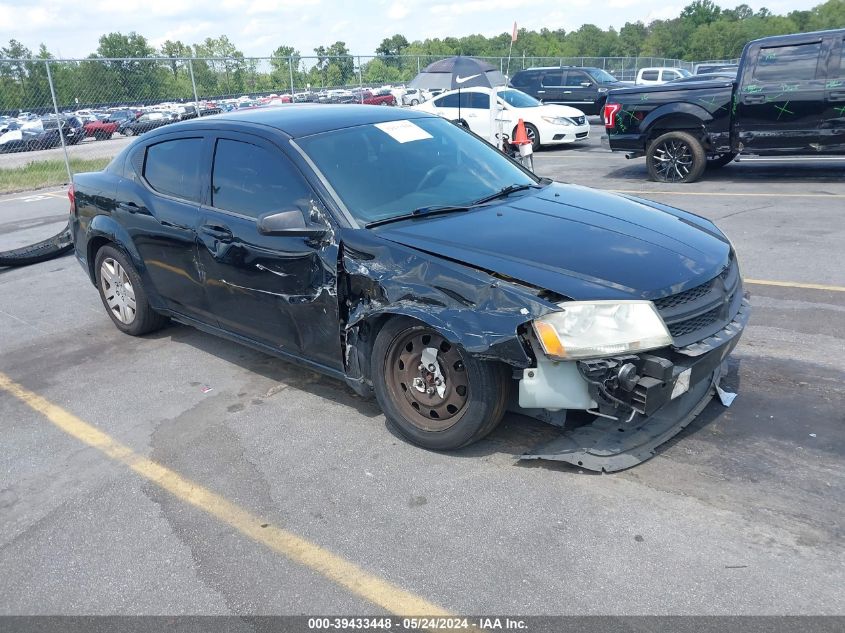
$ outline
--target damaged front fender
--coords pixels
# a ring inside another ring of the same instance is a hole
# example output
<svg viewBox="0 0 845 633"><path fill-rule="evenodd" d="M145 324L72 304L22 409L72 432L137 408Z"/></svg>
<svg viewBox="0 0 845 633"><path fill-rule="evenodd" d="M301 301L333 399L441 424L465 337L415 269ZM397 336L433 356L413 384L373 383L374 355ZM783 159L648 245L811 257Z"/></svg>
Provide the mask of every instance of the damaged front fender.
<svg viewBox="0 0 845 633"><path fill-rule="evenodd" d="M543 290L441 257L435 257L413 248L385 241L365 232L351 231L342 238L338 264L338 297L345 351L346 372L351 384L355 382L369 384L369 352L379 323L387 316L406 316L425 323L472 355L483 359L500 361L517 368L529 367L534 361L530 349L521 336L526 324L532 320L558 309L555 304L543 297Z"/></svg>

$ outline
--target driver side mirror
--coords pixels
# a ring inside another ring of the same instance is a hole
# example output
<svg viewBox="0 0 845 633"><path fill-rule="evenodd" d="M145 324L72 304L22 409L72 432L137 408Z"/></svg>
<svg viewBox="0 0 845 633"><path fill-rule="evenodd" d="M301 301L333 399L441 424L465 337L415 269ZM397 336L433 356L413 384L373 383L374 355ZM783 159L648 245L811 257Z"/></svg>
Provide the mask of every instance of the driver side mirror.
<svg viewBox="0 0 845 633"><path fill-rule="evenodd" d="M302 213L298 208L284 211L266 214L258 218L258 232L263 235L272 236L306 237L315 239L323 237L328 231L328 227L316 225L308 226Z"/></svg>

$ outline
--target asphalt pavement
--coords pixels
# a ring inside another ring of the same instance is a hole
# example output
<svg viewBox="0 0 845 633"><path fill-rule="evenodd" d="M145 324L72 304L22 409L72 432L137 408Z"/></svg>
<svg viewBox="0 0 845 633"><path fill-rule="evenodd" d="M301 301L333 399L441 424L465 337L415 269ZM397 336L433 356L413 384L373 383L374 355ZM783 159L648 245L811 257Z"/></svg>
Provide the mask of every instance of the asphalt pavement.
<svg viewBox="0 0 845 633"><path fill-rule="evenodd" d="M123 335L111 324L91 283L72 256L20 269L0 269L0 502L0 614L376 614L434 607L458 614L845 614L842 517L845 492L845 275L841 250L845 239L845 162L741 160L689 186L647 183L645 164L601 149L596 125L589 143L536 153L536 173L564 181L637 195L711 217L735 244L754 307L751 322L732 358L725 386L739 395L729 409L713 401L689 428L661 448L656 458L625 472L600 475L558 463L520 462L515 456L556 435L554 428L511 414L489 438L464 450L437 454L411 446L392 433L375 403L358 397L341 383L179 324L141 339ZM0 249L63 223L68 203L62 189L0 197Z"/></svg>

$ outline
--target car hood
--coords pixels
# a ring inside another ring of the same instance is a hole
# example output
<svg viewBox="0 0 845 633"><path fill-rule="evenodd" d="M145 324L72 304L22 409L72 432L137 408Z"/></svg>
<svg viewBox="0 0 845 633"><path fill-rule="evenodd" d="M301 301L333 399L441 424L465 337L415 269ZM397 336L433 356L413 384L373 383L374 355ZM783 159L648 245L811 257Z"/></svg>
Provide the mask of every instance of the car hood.
<svg viewBox="0 0 845 633"><path fill-rule="evenodd" d="M715 277L728 264L731 248L729 242L711 222L698 216L651 202L572 185L552 184L535 193L512 195L506 202L469 211L405 221L372 229L382 238L547 290L574 299L599 299L622 298L654 299L693 287Z"/></svg>
<svg viewBox="0 0 845 633"><path fill-rule="evenodd" d="M568 117L570 118L584 116L584 113L576 108L564 105L549 104L545 104L537 107L526 109L540 116L557 116ZM518 115L521 109L522 108L516 108L512 111Z"/></svg>

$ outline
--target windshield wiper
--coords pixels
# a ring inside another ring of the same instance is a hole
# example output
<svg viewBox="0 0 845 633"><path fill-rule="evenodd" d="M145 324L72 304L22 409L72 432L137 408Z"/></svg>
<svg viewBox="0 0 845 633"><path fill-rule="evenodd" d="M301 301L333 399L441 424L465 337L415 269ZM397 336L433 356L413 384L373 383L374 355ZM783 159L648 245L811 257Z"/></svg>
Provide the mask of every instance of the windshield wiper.
<svg viewBox="0 0 845 633"><path fill-rule="evenodd" d="M513 184L505 187L494 193L479 199L473 202L473 206L483 204L497 199L506 197L512 193L532 188L541 188L541 185L535 184Z"/></svg>
<svg viewBox="0 0 845 633"><path fill-rule="evenodd" d="M476 205L441 205L422 207L416 209L411 212L372 221L365 224L365 228L369 228L398 221L425 216L444 214L448 213L468 211Z"/></svg>

